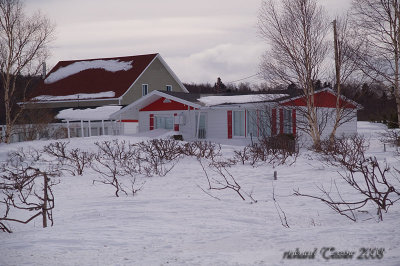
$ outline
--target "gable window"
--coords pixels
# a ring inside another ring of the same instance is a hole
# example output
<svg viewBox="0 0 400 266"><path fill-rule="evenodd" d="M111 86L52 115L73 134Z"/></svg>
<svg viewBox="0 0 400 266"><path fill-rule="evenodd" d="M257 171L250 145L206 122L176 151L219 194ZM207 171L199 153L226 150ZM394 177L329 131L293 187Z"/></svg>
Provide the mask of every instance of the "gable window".
<svg viewBox="0 0 400 266"><path fill-rule="evenodd" d="M148 94L148 84L142 84L142 96L144 96Z"/></svg>
<svg viewBox="0 0 400 266"><path fill-rule="evenodd" d="M172 91L172 85L166 85L166 91L170 91L168 92Z"/></svg>

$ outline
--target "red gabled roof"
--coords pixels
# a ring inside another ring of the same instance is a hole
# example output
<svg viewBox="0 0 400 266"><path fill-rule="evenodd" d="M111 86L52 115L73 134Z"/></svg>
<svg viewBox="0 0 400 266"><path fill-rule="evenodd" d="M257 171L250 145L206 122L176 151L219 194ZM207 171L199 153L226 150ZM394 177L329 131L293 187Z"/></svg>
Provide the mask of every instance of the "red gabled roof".
<svg viewBox="0 0 400 266"><path fill-rule="evenodd" d="M129 70L122 70L114 72L108 71L102 68L95 68L87 69L71 75L52 83L41 82L41 83L35 91L33 97L44 95L59 96L64 96L78 94L82 93L89 94L113 91L115 94L115 98L122 96L154 59L159 54L148 54L146 55L128 56L124 57L104 58L66 61L61 61L46 75L46 79L53 73L60 69L71 65L77 62L93 61L100 60L116 60L120 62L131 62L132 66Z"/></svg>
<svg viewBox="0 0 400 266"><path fill-rule="evenodd" d="M319 91L315 92L314 96L315 106L318 107L335 108L336 104L337 96L333 94L331 90L326 89ZM306 106L306 100L305 96L300 96L302 97L298 97L291 99L289 99L281 103L282 105L287 106ZM349 108L353 109L357 108L356 103L342 96L341 96L339 100L339 103L340 107Z"/></svg>

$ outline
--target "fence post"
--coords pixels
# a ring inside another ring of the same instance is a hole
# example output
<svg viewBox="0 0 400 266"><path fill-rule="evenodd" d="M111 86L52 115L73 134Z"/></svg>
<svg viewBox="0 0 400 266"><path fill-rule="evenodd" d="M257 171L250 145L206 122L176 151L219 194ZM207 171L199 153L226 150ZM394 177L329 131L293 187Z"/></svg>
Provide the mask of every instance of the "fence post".
<svg viewBox="0 0 400 266"><path fill-rule="evenodd" d="M105 127L104 120L102 120L102 135L105 135Z"/></svg>
<svg viewBox="0 0 400 266"><path fill-rule="evenodd" d="M277 180L277 171L274 171L274 180Z"/></svg>
<svg viewBox="0 0 400 266"><path fill-rule="evenodd" d="M67 121L67 132L68 138L69 140L71 136L70 131L70 123L68 119Z"/></svg>
<svg viewBox="0 0 400 266"><path fill-rule="evenodd" d="M88 120L88 136L91 137L91 120Z"/></svg>
<svg viewBox="0 0 400 266"><path fill-rule="evenodd" d="M82 137L86 136L84 135L84 131L83 120L81 120L81 137Z"/></svg>

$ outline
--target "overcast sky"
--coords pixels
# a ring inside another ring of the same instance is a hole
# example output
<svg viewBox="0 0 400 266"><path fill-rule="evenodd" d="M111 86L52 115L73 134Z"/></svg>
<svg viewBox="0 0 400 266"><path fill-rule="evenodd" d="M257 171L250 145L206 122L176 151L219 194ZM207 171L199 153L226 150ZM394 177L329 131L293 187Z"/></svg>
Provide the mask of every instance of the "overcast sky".
<svg viewBox="0 0 400 266"><path fill-rule="evenodd" d="M261 0L148 0L67 0L28 0L25 5L29 11L40 10L56 24L56 38L52 46L52 56L48 63L49 68L53 66L59 61L66 60L124 56L151 53L160 53L179 78L185 83L215 82L219 75L225 83L247 77L257 73L260 57L266 49L266 45L257 35L256 23L258 10L261 4ZM349 8L351 0L319 0L327 9L331 16ZM244 80L253 83L261 83L258 77Z"/></svg>

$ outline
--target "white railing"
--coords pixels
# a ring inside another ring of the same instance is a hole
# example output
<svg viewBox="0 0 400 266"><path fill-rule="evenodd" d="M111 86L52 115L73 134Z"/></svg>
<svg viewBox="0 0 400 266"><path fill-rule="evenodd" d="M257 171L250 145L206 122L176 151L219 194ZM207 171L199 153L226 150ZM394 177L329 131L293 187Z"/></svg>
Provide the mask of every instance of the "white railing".
<svg viewBox="0 0 400 266"><path fill-rule="evenodd" d="M79 122L53 123L47 124L31 124L15 125L11 133L10 141L11 143L18 142L42 139L56 139L80 137L85 137L107 135L120 135L122 128L120 123L115 121L102 121L98 122L88 121L81 121ZM5 137L6 127L5 125L0 125L0 142L4 141Z"/></svg>

